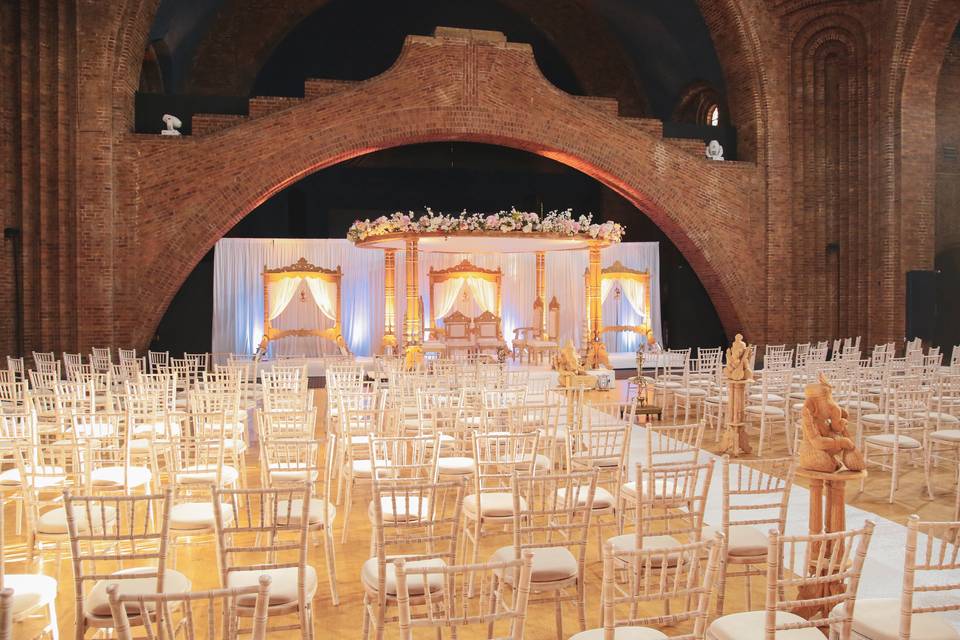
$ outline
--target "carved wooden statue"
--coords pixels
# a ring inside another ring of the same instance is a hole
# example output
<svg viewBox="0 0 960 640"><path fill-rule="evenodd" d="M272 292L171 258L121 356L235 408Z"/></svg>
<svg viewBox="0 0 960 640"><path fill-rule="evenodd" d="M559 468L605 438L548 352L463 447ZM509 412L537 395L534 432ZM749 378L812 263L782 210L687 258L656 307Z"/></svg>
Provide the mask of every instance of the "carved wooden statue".
<svg viewBox="0 0 960 640"><path fill-rule="evenodd" d="M801 414L803 437L799 452L799 466L805 469L829 473L843 470L860 471L865 468L862 454L857 448L847 429L847 412L838 405L832 397L832 387L821 372L819 382L810 384L805 387L805 399Z"/></svg>
<svg viewBox="0 0 960 640"><path fill-rule="evenodd" d="M742 334L737 333L733 344L726 351L726 364L724 368L724 373L728 380L737 381L748 381L753 379L753 375L750 364L751 351L753 347L748 346L743 340Z"/></svg>
<svg viewBox="0 0 960 640"><path fill-rule="evenodd" d="M585 368L581 363L575 347L572 341L568 341L567 345L561 349L554 362L554 368L558 371L559 385L563 387L584 386L592 387L596 382L595 378L585 373Z"/></svg>
<svg viewBox="0 0 960 640"><path fill-rule="evenodd" d="M599 368L613 369L610 362L607 349L604 343L600 339L590 343L588 348L587 365L592 369L601 369Z"/></svg>

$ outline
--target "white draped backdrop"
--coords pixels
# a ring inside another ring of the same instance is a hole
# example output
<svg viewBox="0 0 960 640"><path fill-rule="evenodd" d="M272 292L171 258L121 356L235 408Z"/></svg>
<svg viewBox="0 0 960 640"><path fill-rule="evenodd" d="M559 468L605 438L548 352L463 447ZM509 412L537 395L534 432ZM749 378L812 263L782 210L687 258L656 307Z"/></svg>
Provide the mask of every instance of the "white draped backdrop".
<svg viewBox="0 0 960 640"><path fill-rule="evenodd" d="M346 239L254 239L224 238L216 244L214 266L213 352L254 353L263 334L264 302L262 272L265 267L274 268L293 264L301 257L318 266L328 268L342 267L342 313L344 337L353 354L370 355L379 351L383 327L384 263L383 251L357 248ZM535 296L535 256L531 254L420 254L420 289L424 304L424 315L429 317L430 299L428 269L450 267L466 259L481 267L503 269L502 297L503 333L509 342L516 327L533 326L533 303ZM332 327L335 308L335 290L332 284L310 279L288 285L283 279L270 294L272 325L280 329ZM561 308L561 342L571 339L579 345L585 317L584 272L587 266L587 251L546 253L547 302L556 295ZM467 280L455 280L436 287L435 309L439 318L456 309L472 317L484 310L496 311L495 289L490 282ZM661 341L658 243L622 243L602 250L602 267L619 260L626 267L651 272L651 304L652 324L656 338ZM621 300L610 294L615 288L611 280L603 304L604 325L639 324L643 321L634 308L644 293L627 282L620 282ZM295 354L311 357L336 351L334 343L317 337L285 338L271 343L270 355ZM402 327L405 299L404 252L398 250L396 293L398 327ZM640 337L629 333L606 336L607 347L610 352L635 350Z"/></svg>

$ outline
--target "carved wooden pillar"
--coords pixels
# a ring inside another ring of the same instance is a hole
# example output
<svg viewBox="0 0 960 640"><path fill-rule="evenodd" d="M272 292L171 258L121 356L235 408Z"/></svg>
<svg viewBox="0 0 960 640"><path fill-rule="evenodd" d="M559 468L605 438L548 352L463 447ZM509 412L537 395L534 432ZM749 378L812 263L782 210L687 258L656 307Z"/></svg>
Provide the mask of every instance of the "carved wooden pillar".
<svg viewBox="0 0 960 640"><path fill-rule="evenodd" d="M384 333L382 344L384 349L397 346L396 307L396 293L395 289L396 269L396 249L384 249L384 294L385 298L384 315Z"/></svg>
<svg viewBox="0 0 960 640"><path fill-rule="evenodd" d="M405 254L406 276L406 311L404 325L404 336L407 344L420 344L422 340L422 328L419 304L418 279L419 270L418 265L418 238L406 239Z"/></svg>
<svg viewBox="0 0 960 640"><path fill-rule="evenodd" d="M589 321L590 335L586 338L592 342L600 339L602 325L602 302L600 297L601 289L601 245L596 242L591 242L589 248L589 262L587 276L587 309Z"/></svg>
<svg viewBox="0 0 960 640"><path fill-rule="evenodd" d="M537 314L534 320L543 340L547 338L546 308L545 252L540 251L535 253L536 261L536 289L535 312Z"/></svg>

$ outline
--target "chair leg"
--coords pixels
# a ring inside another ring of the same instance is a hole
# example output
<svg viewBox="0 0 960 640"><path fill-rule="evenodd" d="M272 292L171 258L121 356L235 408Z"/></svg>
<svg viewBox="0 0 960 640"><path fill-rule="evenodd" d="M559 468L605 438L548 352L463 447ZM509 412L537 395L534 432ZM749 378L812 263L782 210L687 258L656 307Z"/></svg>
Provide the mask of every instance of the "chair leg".
<svg viewBox="0 0 960 640"><path fill-rule="evenodd" d="M932 459L934 454L935 443L929 441L925 444L924 451L924 470L926 486L929 497L932 501L935 497L932 489L931 476Z"/></svg>
<svg viewBox="0 0 960 640"><path fill-rule="evenodd" d="M326 526L323 533L324 537L324 546L328 577L330 587L332 603L335 607L339 605L339 598L337 589L336 566L336 560L332 528Z"/></svg>
<svg viewBox="0 0 960 640"><path fill-rule="evenodd" d="M346 490L343 529L341 539L341 543L344 544L347 542L348 530L348 524L352 506L353 490L354 486L352 474L348 481Z"/></svg>
<svg viewBox="0 0 960 640"><path fill-rule="evenodd" d="M722 616L723 614L728 565L725 557L725 550L721 552L724 556L721 556L721 560L718 568L719 572L717 583L716 618Z"/></svg>
<svg viewBox="0 0 960 640"><path fill-rule="evenodd" d="M560 596L560 590L558 589L554 591L555 611L555 616L556 636L557 640L563 640L563 629L562 612Z"/></svg>

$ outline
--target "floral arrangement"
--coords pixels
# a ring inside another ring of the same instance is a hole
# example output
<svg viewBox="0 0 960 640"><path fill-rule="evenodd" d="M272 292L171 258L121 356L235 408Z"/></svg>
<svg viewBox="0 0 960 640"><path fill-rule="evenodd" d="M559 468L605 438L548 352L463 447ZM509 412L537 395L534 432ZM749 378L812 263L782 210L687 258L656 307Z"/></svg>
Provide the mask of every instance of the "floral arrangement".
<svg viewBox="0 0 960 640"><path fill-rule="evenodd" d="M552 211L541 217L538 213L518 211L514 208L490 214L461 212L457 215L437 213L426 207L426 213L417 218L414 212L397 212L389 216L355 221L348 230L347 239L356 242L372 237L400 233L458 233L481 232L522 233L543 233L597 239L615 243L621 241L625 228L620 224L609 221L599 224L592 222L592 213L575 218L572 210Z"/></svg>

